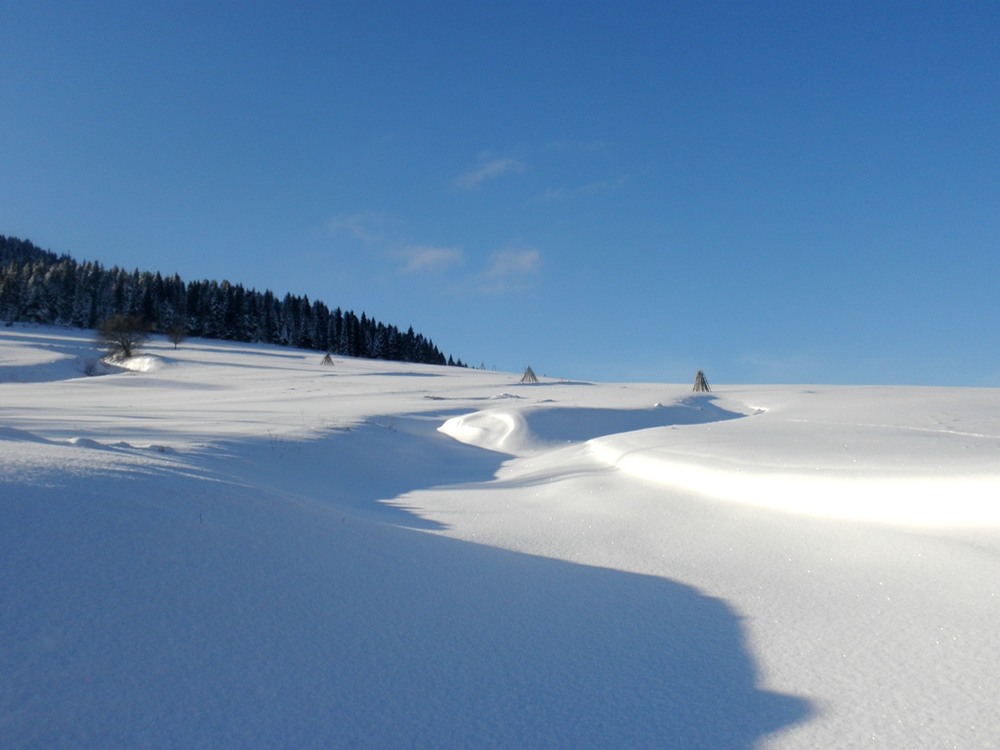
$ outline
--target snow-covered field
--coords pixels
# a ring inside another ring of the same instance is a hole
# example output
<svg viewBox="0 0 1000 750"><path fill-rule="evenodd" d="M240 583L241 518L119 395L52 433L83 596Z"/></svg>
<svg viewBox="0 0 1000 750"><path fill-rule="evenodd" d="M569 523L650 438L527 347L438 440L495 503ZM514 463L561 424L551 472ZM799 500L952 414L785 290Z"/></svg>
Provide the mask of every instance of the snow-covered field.
<svg viewBox="0 0 1000 750"><path fill-rule="evenodd" d="M1000 737L1000 390L864 387L722 386L697 396L686 385L561 382L521 385L517 374L342 359L324 367L320 353L208 341L150 342L125 369L87 378L97 356L88 332L17 326L0 330L0 746L7 748L486 748L850 748L996 748Z"/></svg>

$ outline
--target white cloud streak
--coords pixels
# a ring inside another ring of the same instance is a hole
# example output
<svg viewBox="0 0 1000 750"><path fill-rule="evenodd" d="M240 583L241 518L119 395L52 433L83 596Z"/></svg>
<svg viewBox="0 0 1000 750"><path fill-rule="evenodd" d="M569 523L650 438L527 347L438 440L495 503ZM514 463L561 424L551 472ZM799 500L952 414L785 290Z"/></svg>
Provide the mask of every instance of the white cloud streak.
<svg viewBox="0 0 1000 750"><path fill-rule="evenodd" d="M461 264L463 259L462 250L457 248L447 248L419 245L406 246L397 254L406 261L402 271L406 273L432 273L442 271L452 266Z"/></svg>
<svg viewBox="0 0 1000 750"><path fill-rule="evenodd" d="M524 165L516 159L509 157L503 157L483 161L476 167L462 174L456 181L459 186L466 189L473 189L479 186L485 181L496 178L509 173L518 173L524 171Z"/></svg>
<svg viewBox="0 0 1000 750"><path fill-rule="evenodd" d="M533 249L510 251L499 251L491 254L490 263L486 276L491 279L505 279L514 276L522 276L536 273L540 262L540 255L538 251Z"/></svg>
<svg viewBox="0 0 1000 750"><path fill-rule="evenodd" d="M374 211L364 211L359 213L338 215L331 219L328 224L329 231L334 235L347 234L368 245L378 244L384 242L390 227L399 223L397 219L386 213Z"/></svg>
<svg viewBox="0 0 1000 750"><path fill-rule="evenodd" d="M567 200L577 198L581 198L598 195L607 195L618 191L627 183L627 178L623 176L615 179L599 180L575 187L569 188L562 187L549 189L541 195L541 200L546 201Z"/></svg>
<svg viewBox="0 0 1000 750"><path fill-rule="evenodd" d="M496 251L490 257L487 268L481 277L480 291L491 294L500 294L521 291L528 287L530 281L539 273L541 262L541 254L534 249Z"/></svg>

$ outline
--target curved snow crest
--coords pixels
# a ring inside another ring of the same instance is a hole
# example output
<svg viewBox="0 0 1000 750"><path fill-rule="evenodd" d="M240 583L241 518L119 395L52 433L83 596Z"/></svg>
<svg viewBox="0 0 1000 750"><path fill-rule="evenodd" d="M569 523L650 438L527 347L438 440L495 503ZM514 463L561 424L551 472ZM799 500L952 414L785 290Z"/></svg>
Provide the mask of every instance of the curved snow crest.
<svg viewBox="0 0 1000 750"><path fill-rule="evenodd" d="M923 474L913 471L898 473L872 467L853 471L838 467L817 465L810 473L801 468L784 470L774 467L741 463L716 456L695 457L681 454L648 438L619 435L590 440L586 446L593 457L638 479L679 490L780 511L835 519L921 527L944 526L1000 526L1000 473L940 474Z"/></svg>
<svg viewBox="0 0 1000 750"><path fill-rule="evenodd" d="M1000 472L997 461L1000 440L987 422L966 424L966 409L918 412L920 394L906 396L898 406L903 409L890 423L866 423L869 395L883 407L892 394L848 392L846 407L838 390L827 394L779 395L760 402L722 401L734 412L721 407L712 396L693 396L643 409L585 408L554 403L510 404L449 419L438 430L461 442L513 456L529 456L583 442L592 459L639 479L682 492L803 515L915 527L952 526L1000 526Z"/></svg>
<svg viewBox="0 0 1000 750"><path fill-rule="evenodd" d="M515 411L501 410L487 410L449 419L438 428L439 431L461 442L488 450L516 455L531 451L533 447L527 428L526 422L521 414Z"/></svg>
<svg viewBox="0 0 1000 750"><path fill-rule="evenodd" d="M489 450L516 456L532 454L594 439L599 437L653 428L700 424L736 419L747 415L722 408L710 397L688 397L668 406L658 402L648 409L619 409L590 407L560 406L550 401L523 407L501 407L480 411L450 419L437 429L461 442Z"/></svg>

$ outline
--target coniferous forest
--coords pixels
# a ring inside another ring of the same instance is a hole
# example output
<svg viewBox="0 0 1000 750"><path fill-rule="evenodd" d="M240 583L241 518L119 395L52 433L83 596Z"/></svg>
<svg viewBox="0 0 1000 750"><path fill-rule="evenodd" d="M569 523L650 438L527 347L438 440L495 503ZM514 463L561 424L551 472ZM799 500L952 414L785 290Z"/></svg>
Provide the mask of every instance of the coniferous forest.
<svg viewBox="0 0 1000 750"><path fill-rule="evenodd" d="M135 316L156 332L184 329L189 336L255 343L267 343L329 352L338 355L432 364L462 365L461 361L446 358L431 341L410 328L404 333L394 326L338 308L331 310L322 302L288 294L279 299L270 291L259 292L227 281L183 281L176 274L164 277L158 272L105 268L98 262L82 262L39 248L29 241L0 235L0 319L6 323L23 322L93 329L113 315Z"/></svg>

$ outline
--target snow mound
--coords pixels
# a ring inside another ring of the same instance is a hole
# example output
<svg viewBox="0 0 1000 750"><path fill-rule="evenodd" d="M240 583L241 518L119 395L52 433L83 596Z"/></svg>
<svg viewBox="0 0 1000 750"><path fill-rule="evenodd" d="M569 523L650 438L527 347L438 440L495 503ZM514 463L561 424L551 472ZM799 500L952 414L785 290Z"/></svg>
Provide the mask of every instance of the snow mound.
<svg viewBox="0 0 1000 750"><path fill-rule="evenodd" d="M77 447L99 449L105 448L102 444L96 440L89 438L79 437L75 437L68 441L69 444Z"/></svg>
<svg viewBox="0 0 1000 750"><path fill-rule="evenodd" d="M439 431L461 442L488 450L515 455L531 451L533 447L525 420L519 412L507 410L487 410L449 419L439 427Z"/></svg>
<svg viewBox="0 0 1000 750"><path fill-rule="evenodd" d="M157 356L149 355L140 355L114 363L124 369L134 372L147 373L159 371L163 366L163 360Z"/></svg>

